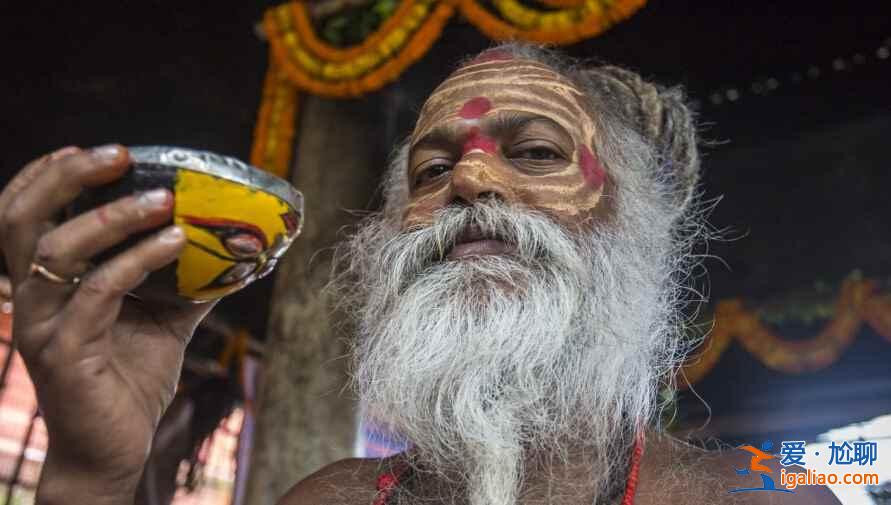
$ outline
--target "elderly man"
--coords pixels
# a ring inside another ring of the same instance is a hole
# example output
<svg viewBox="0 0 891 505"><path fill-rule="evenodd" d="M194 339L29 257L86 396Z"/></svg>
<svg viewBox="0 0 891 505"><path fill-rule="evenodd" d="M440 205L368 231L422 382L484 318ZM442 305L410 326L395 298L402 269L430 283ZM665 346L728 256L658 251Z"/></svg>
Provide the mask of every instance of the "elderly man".
<svg viewBox="0 0 891 505"><path fill-rule="evenodd" d="M691 262L689 248L701 228L694 203L699 169L695 126L678 90L663 90L618 67L582 67L538 48L508 45L488 51L460 66L426 101L412 135L395 158L385 184L386 208L363 224L339 252L341 273L331 286L356 317L355 384L367 416L403 435L412 447L406 453L381 460L342 460L295 485L282 504L544 504L837 503L824 488L730 494L742 482L733 469L747 467L746 455L708 453L673 441L649 428L658 408L656 392L669 384L684 353L681 308ZM158 419L172 398L186 341L209 305L175 309L137 305L123 296L152 272L175 259L185 242L181 229L169 227L85 274L90 258L135 232L159 226L170 219L172 199L164 190L132 196L59 224L51 219L84 188L112 181L127 169L127 152L118 145L87 150L63 148L26 166L0 197L3 241L16 295L15 335L36 384L51 440L38 493L38 503L131 504ZM63 281L83 275L79 286Z"/></svg>

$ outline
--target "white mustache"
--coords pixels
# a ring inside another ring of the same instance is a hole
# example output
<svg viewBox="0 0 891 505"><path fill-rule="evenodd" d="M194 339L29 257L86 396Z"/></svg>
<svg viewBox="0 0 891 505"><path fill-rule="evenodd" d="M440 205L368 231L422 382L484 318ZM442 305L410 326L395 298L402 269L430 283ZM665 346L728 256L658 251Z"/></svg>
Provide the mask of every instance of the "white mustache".
<svg viewBox="0 0 891 505"><path fill-rule="evenodd" d="M411 280L432 266L443 262L451 249L468 236L479 236L504 242L514 246L513 252L507 258L528 267L536 267L550 262L560 255L559 251L578 247L578 240L543 213L494 201L485 201L469 206L449 206L438 211L430 225L405 231L395 236L381 248L379 264L393 266L387 277L397 276L404 280Z"/></svg>

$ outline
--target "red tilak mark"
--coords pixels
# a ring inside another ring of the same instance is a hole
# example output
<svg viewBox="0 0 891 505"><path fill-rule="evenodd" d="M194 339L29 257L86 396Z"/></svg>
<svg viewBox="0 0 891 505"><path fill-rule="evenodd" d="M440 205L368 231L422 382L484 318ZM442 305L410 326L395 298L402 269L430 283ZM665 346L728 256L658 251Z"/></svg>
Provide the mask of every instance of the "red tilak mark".
<svg viewBox="0 0 891 505"><path fill-rule="evenodd" d="M482 53L472 60L469 64L476 64L489 62L493 61L504 60L510 60L514 58L509 52L502 50L495 49L493 50L489 50Z"/></svg>
<svg viewBox="0 0 891 505"><path fill-rule="evenodd" d="M481 133L478 127L473 127L470 131L462 149L462 155L466 154L471 151L478 149L488 154L494 154L497 150L497 141L494 139Z"/></svg>
<svg viewBox="0 0 891 505"><path fill-rule="evenodd" d="M487 112L492 108L491 102L486 97L476 97L467 101L462 107L459 112L459 116L464 119L477 119Z"/></svg>
<svg viewBox="0 0 891 505"><path fill-rule="evenodd" d="M580 169L587 183L596 188L602 187L606 174L599 160L595 157L587 146L583 145L579 147Z"/></svg>

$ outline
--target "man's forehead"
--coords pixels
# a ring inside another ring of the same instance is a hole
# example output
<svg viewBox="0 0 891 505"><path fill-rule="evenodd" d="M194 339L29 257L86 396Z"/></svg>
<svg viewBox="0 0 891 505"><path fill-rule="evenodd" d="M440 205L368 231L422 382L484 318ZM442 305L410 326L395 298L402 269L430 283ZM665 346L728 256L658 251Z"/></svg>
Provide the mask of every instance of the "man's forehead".
<svg viewBox="0 0 891 505"><path fill-rule="evenodd" d="M474 60L458 69L437 87L427 100L425 107L447 96L484 90L496 93L520 86L531 87L545 86L561 92L568 97L580 98L584 94L567 78L549 66L533 60L518 58Z"/></svg>
<svg viewBox="0 0 891 505"><path fill-rule="evenodd" d="M560 124L575 123L586 116L590 117L585 105L584 94L573 82L549 66L530 59L501 57L494 59L484 58L480 61L475 60L457 70L437 87L424 104L413 136L415 140L422 134L444 121L455 118L468 119L468 113L482 115L493 109L500 109L542 114L553 117Z"/></svg>

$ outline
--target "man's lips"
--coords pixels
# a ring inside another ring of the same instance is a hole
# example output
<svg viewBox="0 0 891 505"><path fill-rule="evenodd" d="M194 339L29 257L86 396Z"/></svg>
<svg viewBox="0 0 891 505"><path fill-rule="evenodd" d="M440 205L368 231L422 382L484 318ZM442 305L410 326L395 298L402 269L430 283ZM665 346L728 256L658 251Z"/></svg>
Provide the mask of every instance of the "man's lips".
<svg viewBox="0 0 891 505"><path fill-rule="evenodd" d="M507 254L513 252L514 248L513 246L503 241L494 239L480 239L460 243L453 247L446 256L447 259L453 260L469 256L476 256L496 254Z"/></svg>

